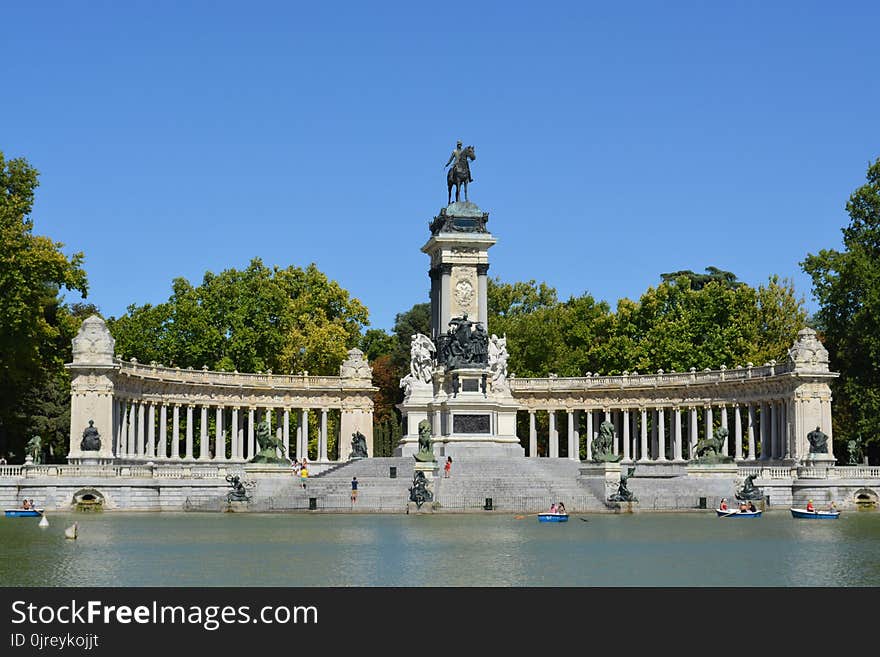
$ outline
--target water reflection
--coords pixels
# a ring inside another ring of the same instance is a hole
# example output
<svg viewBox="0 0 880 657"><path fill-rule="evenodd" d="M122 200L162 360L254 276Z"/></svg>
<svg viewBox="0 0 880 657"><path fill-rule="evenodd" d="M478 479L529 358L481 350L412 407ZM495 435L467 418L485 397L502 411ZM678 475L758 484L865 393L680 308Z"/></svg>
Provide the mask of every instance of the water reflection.
<svg viewBox="0 0 880 657"><path fill-rule="evenodd" d="M834 521L795 520L782 511L766 513L762 519L719 519L711 514L656 514L573 516L567 524L539 524L534 516L522 517L500 513L420 516L368 514L139 514L53 515L48 529L37 528L37 518L0 519L0 585L12 586L534 586L880 586L880 514L851 512ZM80 525L79 540L67 541L62 533L75 519Z"/></svg>

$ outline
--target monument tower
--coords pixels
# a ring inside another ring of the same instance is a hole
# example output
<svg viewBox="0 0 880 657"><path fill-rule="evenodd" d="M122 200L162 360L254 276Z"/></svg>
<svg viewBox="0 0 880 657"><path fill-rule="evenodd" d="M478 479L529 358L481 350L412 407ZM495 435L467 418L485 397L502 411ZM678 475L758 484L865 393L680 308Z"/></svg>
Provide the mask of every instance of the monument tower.
<svg viewBox="0 0 880 657"><path fill-rule="evenodd" d="M419 423L426 420L430 423L435 455L439 456L474 455L499 455L524 456L524 451L516 435L516 404L507 386L507 362L506 339L489 333L487 299L488 249L498 241L487 229L489 214L467 199L467 184L472 181L468 161L476 159L473 146L462 147L460 141L446 165L453 164L447 178L449 202L429 224L430 237L421 250L430 257L431 337L419 334L412 337L410 373L400 381L406 397L399 407L404 417L405 433L397 450L400 455L415 455L418 449ZM456 187L455 202L451 199L452 186ZM464 201L459 192L463 185Z"/></svg>

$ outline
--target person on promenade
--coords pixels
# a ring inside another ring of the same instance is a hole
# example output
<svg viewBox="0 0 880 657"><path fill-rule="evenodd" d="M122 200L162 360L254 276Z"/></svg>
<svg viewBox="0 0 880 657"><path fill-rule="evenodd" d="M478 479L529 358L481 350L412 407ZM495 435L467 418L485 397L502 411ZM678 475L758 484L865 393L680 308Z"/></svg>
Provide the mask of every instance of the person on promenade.
<svg viewBox="0 0 880 657"><path fill-rule="evenodd" d="M444 478L449 478L451 469L452 460L451 456L448 456L446 461L444 465Z"/></svg>
<svg viewBox="0 0 880 657"><path fill-rule="evenodd" d="M354 503L356 502L358 493L358 483L357 478L358 477L354 476L351 482L351 502Z"/></svg>

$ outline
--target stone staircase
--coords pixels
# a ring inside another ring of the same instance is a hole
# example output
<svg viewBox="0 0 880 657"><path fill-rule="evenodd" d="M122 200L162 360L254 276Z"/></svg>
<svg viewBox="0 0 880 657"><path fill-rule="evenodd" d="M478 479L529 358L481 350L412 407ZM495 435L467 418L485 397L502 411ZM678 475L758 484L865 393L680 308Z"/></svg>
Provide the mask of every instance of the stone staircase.
<svg viewBox="0 0 880 657"><path fill-rule="evenodd" d="M439 512L472 512L484 510L487 498L491 498L493 511L533 513L547 510L552 502L562 501L569 512L607 511L603 501L577 481L580 463L564 459L531 459L523 457L475 457L454 461L450 478L443 478L442 463L438 462L437 477L434 482L435 510ZM309 510L311 498L317 511L399 513L407 510L415 463L411 456L362 459L350 462L309 478L303 491L298 479L292 476L270 488L258 489L250 506L255 511ZM358 477L359 487L358 500L353 505L350 498L351 478ZM390 478L391 467L396 468L396 478Z"/></svg>

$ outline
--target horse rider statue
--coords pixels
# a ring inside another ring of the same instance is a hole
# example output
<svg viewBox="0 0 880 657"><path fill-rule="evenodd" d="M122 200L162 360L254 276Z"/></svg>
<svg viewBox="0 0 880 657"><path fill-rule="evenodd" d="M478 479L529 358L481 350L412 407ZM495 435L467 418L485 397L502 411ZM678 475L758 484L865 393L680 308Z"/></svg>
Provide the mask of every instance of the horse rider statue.
<svg viewBox="0 0 880 657"><path fill-rule="evenodd" d="M471 145L463 149L462 143L459 139L456 147L452 152L444 168L454 165L449 169L447 176L448 194L448 204L451 204L451 190L454 185L456 189L456 202L460 201L459 191L460 185L464 185L464 200L467 201L467 187L468 183L473 182L468 162L475 159L474 147Z"/></svg>

